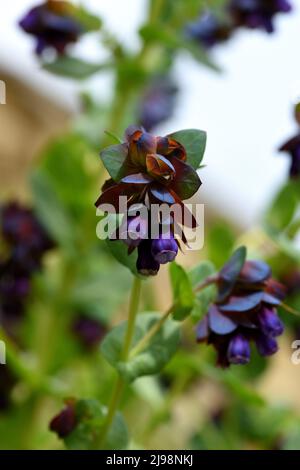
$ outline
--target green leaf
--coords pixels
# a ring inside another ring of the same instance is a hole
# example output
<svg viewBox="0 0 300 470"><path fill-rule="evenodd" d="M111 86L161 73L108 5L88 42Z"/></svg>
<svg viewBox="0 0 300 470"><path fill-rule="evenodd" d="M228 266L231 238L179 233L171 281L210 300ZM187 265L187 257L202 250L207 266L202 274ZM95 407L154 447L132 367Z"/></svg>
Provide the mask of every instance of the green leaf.
<svg viewBox="0 0 300 470"><path fill-rule="evenodd" d="M238 398L244 403L245 403L257 406L261 406L265 405L265 400L256 390L249 386L237 377L233 372L229 370L225 371L212 366L204 361L199 361L198 363L200 371L206 376L220 383L222 383Z"/></svg>
<svg viewBox="0 0 300 470"><path fill-rule="evenodd" d="M82 5L78 5L80 6L74 6L73 14L76 18L81 24L85 30L87 32L96 31L100 29L102 24L102 22L100 18L86 10Z"/></svg>
<svg viewBox="0 0 300 470"><path fill-rule="evenodd" d="M177 163L176 166L176 172L178 172L178 177L173 183L173 189L179 197L183 200L188 199L194 195L197 191L201 185L201 181L196 171L189 165L183 162Z"/></svg>
<svg viewBox="0 0 300 470"><path fill-rule="evenodd" d="M78 423L74 430L64 439L67 448L73 450L92 450L99 449L98 443L100 439L104 421L106 414L106 408L100 404L97 400L89 399L79 400L76 404L75 412ZM126 425L121 414L118 412L114 418L106 437L101 446L101 449L114 450L118 449L119 450L125 449L128 445L128 433Z"/></svg>
<svg viewBox="0 0 300 470"><path fill-rule="evenodd" d="M58 198L49 178L40 170L35 170L31 177L31 188L34 199L34 206L39 218L52 237L60 244L68 246L73 242L74 238L73 225L68 213L65 210L61 202Z"/></svg>
<svg viewBox="0 0 300 470"><path fill-rule="evenodd" d="M100 71L106 70L113 65L110 63L102 63L100 64L87 62L81 59L69 56L59 56L56 60L50 63L43 63L42 68L54 74L61 76L82 80L88 78L94 74Z"/></svg>
<svg viewBox="0 0 300 470"><path fill-rule="evenodd" d="M200 291L196 293L195 298L194 306L192 311L191 316L194 321L198 321L206 314L208 310L209 304L215 300L216 294L216 289L215 285L211 285ZM202 282L208 277L215 274L215 268L213 264L209 261L203 261L198 265L188 272L188 275L193 288L194 289Z"/></svg>
<svg viewBox="0 0 300 470"><path fill-rule="evenodd" d="M184 320L191 312L193 308L195 296L193 292L192 285L188 276L185 270L179 265L174 262L170 266L170 275L173 294L173 301L174 307L173 312L173 316L175 320Z"/></svg>
<svg viewBox="0 0 300 470"><path fill-rule="evenodd" d="M171 133L170 137L176 140L184 146L187 153L187 163L197 170L202 160L205 151L206 143L206 132L201 130L193 129L187 129Z"/></svg>
<svg viewBox="0 0 300 470"><path fill-rule="evenodd" d="M155 24L151 23L144 26L140 29L140 34L144 41L162 44L172 49L176 50L185 50L189 52L198 62L210 68L215 71L220 71L219 67L211 61L204 48L199 45L193 41L187 40L182 34L178 34L178 30L172 29L167 27L166 24Z"/></svg>
<svg viewBox="0 0 300 470"><path fill-rule="evenodd" d="M298 205L298 201L297 192L295 186L293 182L289 182L283 187L277 195L272 205L268 211L266 215L266 223L272 228L281 231L285 229L289 224L292 220L296 211Z"/></svg>
<svg viewBox="0 0 300 470"><path fill-rule="evenodd" d="M116 145L110 146L104 149L100 154L100 156L106 169L114 181L117 181L121 176L122 171L122 167L125 161L127 154L127 145L123 144Z"/></svg>
<svg viewBox="0 0 300 470"><path fill-rule="evenodd" d="M160 372L169 361L177 349L180 338L180 332L178 323L169 318L157 333L150 341L148 345L144 350L132 357L127 362L121 361L121 354L128 322L125 322L113 329L104 339L101 346L101 351L103 355L112 366L116 368L124 379L130 382L139 377L147 375L152 375ZM132 348L141 340L155 323L161 318L161 314L155 313L145 313L139 315L137 321L132 344Z"/></svg>
<svg viewBox="0 0 300 470"><path fill-rule="evenodd" d="M134 275L143 278L145 278L139 274L136 267L137 255L137 250L136 250L128 256L128 248L124 242L119 240L111 240L107 239L106 242L108 247L110 251L117 261L128 268Z"/></svg>
<svg viewBox="0 0 300 470"><path fill-rule="evenodd" d="M242 246L236 249L231 257L223 267L220 271L219 276L220 281L219 284L219 290L218 301L224 300L230 292L245 262L247 252L246 247Z"/></svg>
<svg viewBox="0 0 300 470"><path fill-rule="evenodd" d="M122 144L122 140L116 135L114 133L107 130L105 130L104 133L113 140L119 144Z"/></svg>

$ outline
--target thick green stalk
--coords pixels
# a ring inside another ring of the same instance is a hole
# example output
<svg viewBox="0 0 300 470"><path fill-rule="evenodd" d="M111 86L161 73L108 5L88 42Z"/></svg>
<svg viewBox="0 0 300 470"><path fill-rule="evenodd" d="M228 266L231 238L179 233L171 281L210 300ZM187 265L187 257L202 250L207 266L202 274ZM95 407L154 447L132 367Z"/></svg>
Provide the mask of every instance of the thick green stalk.
<svg viewBox="0 0 300 470"><path fill-rule="evenodd" d="M121 358L125 363L128 359L129 353L133 338L138 310L141 288L141 280L135 276L133 283L131 294L129 309L128 319L123 348L121 354ZM108 432L112 423L118 407L124 386L124 382L121 376L119 376L114 387L108 409L107 415L102 430L99 443L98 444L100 448L104 442Z"/></svg>

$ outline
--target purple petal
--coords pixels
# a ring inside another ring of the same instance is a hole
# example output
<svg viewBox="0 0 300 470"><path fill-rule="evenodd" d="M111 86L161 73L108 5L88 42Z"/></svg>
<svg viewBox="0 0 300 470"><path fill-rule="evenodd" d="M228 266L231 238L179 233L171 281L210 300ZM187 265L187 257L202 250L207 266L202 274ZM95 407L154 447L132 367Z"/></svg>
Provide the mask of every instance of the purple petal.
<svg viewBox="0 0 300 470"><path fill-rule="evenodd" d="M197 342L201 342L205 340L206 340L209 335L209 330L208 317L207 315L197 324L196 329L196 336Z"/></svg>
<svg viewBox="0 0 300 470"><path fill-rule="evenodd" d="M236 329L237 327L236 323L234 322L229 318L221 313L215 305L212 305L209 310L208 316L209 318L209 323L210 329L214 332L218 334L223 335L230 333Z"/></svg>
<svg viewBox="0 0 300 470"><path fill-rule="evenodd" d="M264 281L271 276L271 269L268 264L263 261L257 260L253 260L249 261L246 261L239 275L239 281L251 283L259 283Z"/></svg>
<svg viewBox="0 0 300 470"><path fill-rule="evenodd" d="M240 312L252 310L260 304L263 296L263 292L258 292L249 295L243 296L231 296L226 304L222 305L219 305L219 309L224 312Z"/></svg>

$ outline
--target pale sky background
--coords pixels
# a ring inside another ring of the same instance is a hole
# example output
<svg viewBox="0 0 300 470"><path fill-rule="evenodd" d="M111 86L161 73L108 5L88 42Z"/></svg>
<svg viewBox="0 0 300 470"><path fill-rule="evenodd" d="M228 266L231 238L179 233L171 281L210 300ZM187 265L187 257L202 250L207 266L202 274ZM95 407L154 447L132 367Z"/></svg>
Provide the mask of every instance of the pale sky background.
<svg viewBox="0 0 300 470"><path fill-rule="evenodd" d="M201 191L207 203L222 213L246 227L255 223L280 185L286 178L288 170L288 159L276 152L277 147L296 130L291 111L293 104L300 95L300 62L299 58L300 20L300 0L291 0L294 6L294 13L278 15L276 21L276 34L270 35L255 31L242 31L226 44L215 49L213 56L215 60L224 70L222 74L218 75L197 64L186 54L180 55L175 66L174 75L182 90L174 117L159 129L159 133L163 134L182 128L197 127L207 130L208 142L204 163L208 165L201 173L203 184ZM13 0L3 5L0 44L0 57L1 65L19 75L27 82L69 109L76 110L78 86L72 81L54 77L40 70L36 59L32 52L33 40L19 30L16 23L28 8L36 4L35 0ZM104 18L107 26L132 49L140 44L136 31L144 19L146 0L81 0L85 5ZM78 54L90 59L99 58L99 49L94 36L84 39L77 49ZM109 95L111 76L107 75L90 81L84 85L94 90L99 96L105 98ZM101 51L101 57L105 58L105 52Z"/></svg>

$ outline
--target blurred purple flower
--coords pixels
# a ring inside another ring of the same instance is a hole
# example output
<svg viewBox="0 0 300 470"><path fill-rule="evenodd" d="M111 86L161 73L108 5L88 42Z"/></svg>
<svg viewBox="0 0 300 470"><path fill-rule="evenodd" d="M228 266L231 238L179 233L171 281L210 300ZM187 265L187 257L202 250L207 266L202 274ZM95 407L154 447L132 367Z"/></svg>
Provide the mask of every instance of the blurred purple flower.
<svg viewBox="0 0 300 470"><path fill-rule="evenodd" d="M192 22L187 25L185 30L188 37L199 42L204 47L208 48L225 41L230 37L232 31L230 25L220 21L214 13L210 11L205 11L196 21Z"/></svg>
<svg viewBox="0 0 300 470"><path fill-rule="evenodd" d="M177 86L166 76L158 77L152 81L143 96L140 103L138 112L140 125L148 131L150 131L159 124L167 120L172 116L175 106L176 96L178 92Z"/></svg>
<svg viewBox="0 0 300 470"><path fill-rule="evenodd" d="M69 435L75 428L77 424L77 421L75 409L76 401L72 399L66 400L65 406L62 411L53 418L50 423L49 427L51 431L56 432L59 437L63 438Z"/></svg>
<svg viewBox="0 0 300 470"><path fill-rule="evenodd" d="M27 33L33 35L37 40L35 52L40 55L48 48L55 49L58 54L63 54L68 45L77 41L80 35L84 32L83 27L73 14L74 7L70 2L53 0L47 0L47 1L33 8L23 17L19 23L20 27Z"/></svg>
<svg viewBox="0 0 300 470"><path fill-rule="evenodd" d="M72 326L72 330L81 343L88 349L92 349L97 346L105 335L107 331L106 327L98 320L89 316L84 314L80 314L74 321Z"/></svg>
<svg viewBox="0 0 300 470"><path fill-rule="evenodd" d="M288 13L292 8L288 0L230 0L228 9L230 14L231 15L235 26L240 26L255 29L262 29L269 33L274 32L273 17L278 13Z"/></svg>

